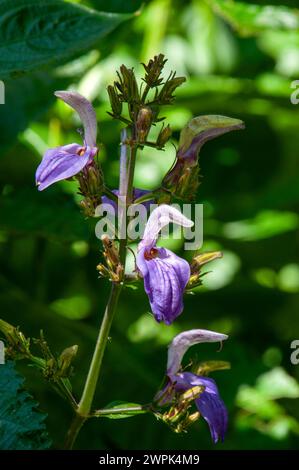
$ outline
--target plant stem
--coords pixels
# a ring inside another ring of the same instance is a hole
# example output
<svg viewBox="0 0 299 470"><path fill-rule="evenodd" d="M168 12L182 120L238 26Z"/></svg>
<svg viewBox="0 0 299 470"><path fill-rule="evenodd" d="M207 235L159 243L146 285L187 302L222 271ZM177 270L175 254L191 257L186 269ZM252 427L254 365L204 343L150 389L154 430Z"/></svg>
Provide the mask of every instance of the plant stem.
<svg viewBox="0 0 299 470"><path fill-rule="evenodd" d="M67 434L64 447L67 451L72 449L78 435L86 419L78 414L76 414L71 424Z"/></svg>
<svg viewBox="0 0 299 470"><path fill-rule="evenodd" d="M124 282L112 283L110 295L100 329L93 356L85 384L82 396L67 435L65 445L65 449L72 449L81 428L86 420L91 416L90 412L96 389L101 368L103 357L107 343L111 326L117 306L120 293ZM133 193L133 183L137 147L130 147L131 151L129 157L129 161L127 165L127 152L128 148L127 135L127 129L123 129L121 138L120 176L119 193L119 208L123 222L126 222L126 205L132 201ZM125 230L125 236L120 238L119 247L119 257L125 273L127 234ZM123 202L121 198L125 198Z"/></svg>
<svg viewBox="0 0 299 470"><path fill-rule="evenodd" d="M100 329L92 360L83 392L77 411L78 414L82 416L88 416L90 411L96 388L103 357L107 342L110 329L113 319L122 285L117 283L113 283L110 295Z"/></svg>

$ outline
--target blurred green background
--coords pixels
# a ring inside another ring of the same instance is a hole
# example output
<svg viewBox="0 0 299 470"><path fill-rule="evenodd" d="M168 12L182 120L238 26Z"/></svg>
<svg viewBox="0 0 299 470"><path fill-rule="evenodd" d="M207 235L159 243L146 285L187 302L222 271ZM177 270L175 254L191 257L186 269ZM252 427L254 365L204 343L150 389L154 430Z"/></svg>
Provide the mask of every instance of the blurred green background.
<svg viewBox="0 0 299 470"><path fill-rule="evenodd" d="M204 204L204 249L221 249L225 256L207 267L211 271L195 296L185 296L185 311L172 326L157 325L149 313L148 301L141 285L137 290L125 289L113 326L95 402L98 408L116 399L143 403L150 402L165 372L167 345L176 333L191 328L206 328L229 334L229 338L220 354L214 345L201 345L190 351L191 358L229 360L232 370L213 373L230 414L229 430L224 445L218 444L216 449L298 449L299 423L299 367L290 363L290 342L299 338L299 266L298 262L299 150L299 107L290 103L291 82L299 77L299 12L293 9L298 2L272 2L272 7L228 1L154 0L146 3L140 15L124 23L90 50L76 56L72 61L5 80L6 104L0 106L1 141L0 146L0 298L1 318L20 327L26 335L37 337L42 327L53 350L58 352L74 343L79 345L73 382L76 396L81 392L109 288L108 282L99 279L95 267L100 260L100 244L94 235L93 224L85 222L77 207L76 183L62 182L39 194L34 185L34 172L47 147L78 141L76 128L80 125L74 113L53 98L53 91L71 86L93 101L99 121L100 157L110 188L117 186L120 125L108 117L107 84L114 80L116 69L123 63L142 73L140 63L161 52L168 57L167 69L187 76L187 83L179 89L175 106L165 109L165 115L174 131L173 142L177 144L180 130L192 116L203 114L221 114L245 120L247 130L226 135L205 145L200 155L202 180L196 201ZM186 434L176 435L151 416L143 415L125 420L92 420L84 428L75 446L82 449L214 449L205 421L200 421ZM26 378L26 385L48 414L47 423L55 447L60 446L72 413L34 369L18 362L18 368ZM171 142L164 153L144 149L137 163L135 186L152 189L158 184L174 159L175 151ZM77 2L98 10L134 11L140 6L137 1L128 2L92 0ZM179 253L183 246L169 242Z"/></svg>

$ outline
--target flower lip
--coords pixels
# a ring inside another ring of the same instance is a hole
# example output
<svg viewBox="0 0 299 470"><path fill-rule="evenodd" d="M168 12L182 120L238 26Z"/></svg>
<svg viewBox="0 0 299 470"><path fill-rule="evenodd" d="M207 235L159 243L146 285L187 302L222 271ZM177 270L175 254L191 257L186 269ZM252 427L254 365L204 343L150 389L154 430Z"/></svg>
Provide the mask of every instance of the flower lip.
<svg viewBox="0 0 299 470"><path fill-rule="evenodd" d="M47 150L36 172L36 184L39 191L43 190L54 183L61 180L70 178L78 173L87 165L91 162L94 156L94 150L89 147L83 147L77 144L68 145ZM84 153L81 152L84 148Z"/></svg>
<svg viewBox="0 0 299 470"><path fill-rule="evenodd" d="M55 91L55 96L59 98L74 109L78 114L80 118L84 128L84 138L86 145L92 148L96 147L97 129L97 123L96 114L94 109L91 103L84 97L80 94L74 91Z"/></svg>
<svg viewBox="0 0 299 470"><path fill-rule="evenodd" d="M183 357L187 351L191 346L199 343L212 342L220 342L225 340L229 337L227 335L219 333L213 331L198 329L194 329L183 332L179 334L174 338L169 346L168 353L167 371L167 375L171 375L175 374L180 370Z"/></svg>
<svg viewBox="0 0 299 470"><path fill-rule="evenodd" d="M149 218L144 231L143 238L138 246L138 250L144 247L149 247L153 246L157 239L159 233L164 227L168 225L172 222L183 227L191 227L194 225L193 221L184 216L179 210L171 206L165 205L167 204L162 204L153 210Z"/></svg>

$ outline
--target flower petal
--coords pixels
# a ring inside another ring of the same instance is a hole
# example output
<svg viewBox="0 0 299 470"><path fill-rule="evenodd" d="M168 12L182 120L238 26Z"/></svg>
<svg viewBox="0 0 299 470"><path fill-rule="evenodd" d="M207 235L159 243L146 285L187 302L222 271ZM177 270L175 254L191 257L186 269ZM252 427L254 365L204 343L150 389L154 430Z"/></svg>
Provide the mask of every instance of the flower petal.
<svg viewBox="0 0 299 470"><path fill-rule="evenodd" d="M47 150L36 172L36 183L40 192L55 182L69 178L80 172L88 163L93 156L93 151L88 147L86 148L84 153L81 155L77 154L83 147L77 144L68 145Z"/></svg>
<svg viewBox="0 0 299 470"><path fill-rule="evenodd" d="M94 109L91 103L84 97L80 94L76 92L72 91L56 91L54 95L61 99L75 110L79 115L81 120L84 127L84 139L87 146L94 147L96 146L97 129L97 125L96 114Z"/></svg>
<svg viewBox="0 0 299 470"><path fill-rule="evenodd" d="M199 151L206 142L214 138L234 130L244 129L244 124L241 120L219 115L203 115L191 119L181 132L179 144L178 158L180 158L196 160Z"/></svg>
<svg viewBox="0 0 299 470"><path fill-rule="evenodd" d="M183 296L185 288L190 276L190 267L187 261L179 257L169 250L162 248L155 248L158 255L149 260L147 256L147 247L140 250L137 256L137 266L144 278L144 285L145 291L149 297L151 308L156 320L159 322L163 321L167 325L171 324L174 320L183 311Z"/></svg>
<svg viewBox="0 0 299 470"><path fill-rule="evenodd" d="M228 422L228 414L224 403L219 394L218 389L214 380L210 378L198 376L189 372L185 372L172 377L175 382L175 388L178 390L187 390L197 385L205 387L205 391L201 393L199 397L195 401L198 410L209 425L212 439L214 443L217 443L219 439L223 442L225 435Z"/></svg>
<svg viewBox="0 0 299 470"><path fill-rule="evenodd" d="M138 248L141 249L142 247L151 246L156 240L160 231L166 226L170 224L171 222L184 227L191 227L195 224L191 220L184 216L180 211L173 207L165 204L162 204L153 210L149 218L143 235L143 239L140 243Z"/></svg>
<svg viewBox="0 0 299 470"><path fill-rule="evenodd" d="M189 348L193 345L200 343L211 342L219 342L227 339L229 337L227 335L219 333L213 331L198 329L193 329L191 330L185 331L175 336L170 345L168 351L167 374L176 374L181 367L181 363L184 355Z"/></svg>

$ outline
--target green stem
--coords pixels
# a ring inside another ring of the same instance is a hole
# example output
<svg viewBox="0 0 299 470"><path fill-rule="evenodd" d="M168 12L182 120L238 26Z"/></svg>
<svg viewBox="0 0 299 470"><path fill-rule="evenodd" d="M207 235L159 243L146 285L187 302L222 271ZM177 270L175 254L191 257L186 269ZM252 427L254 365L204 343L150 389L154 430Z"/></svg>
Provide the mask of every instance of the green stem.
<svg viewBox="0 0 299 470"><path fill-rule="evenodd" d="M110 329L116 309L122 285L121 284L113 283L110 295L102 322L92 360L83 392L77 411L78 414L86 418L90 412L91 407L95 392L103 358L109 334Z"/></svg>
<svg viewBox="0 0 299 470"><path fill-rule="evenodd" d="M93 356L85 384L82 396L77 409L76 414L72 422L68 432L65 444L65 449L72 449L81 428L86 420L90 417L90 413L100 373L103 357L107 343L111 326L117 306L120 293L122 289L123 283L112 283L110 295L100 329ZM136 155L137 148L131 147L129 158L128 168L126 163L127 157L127 130L123 130L122 135L121 158L121 174L119 191L119 195L125 197L126 202L125 206L132 201L133 193L133 184ZM121 263L125 270L126 257L127 235L125 232L125 237L120 239L119 248L119 255ZM126 207L123 207L124 215L126 219Z"/></svg>
<svg viewBox="0 0 299 470"><path fill-rule="evenodd" d="M86 419L78 414L76 414L73 420L69 429L65 440L64 449L69 450L71 450L84 423Z"/></svg>

